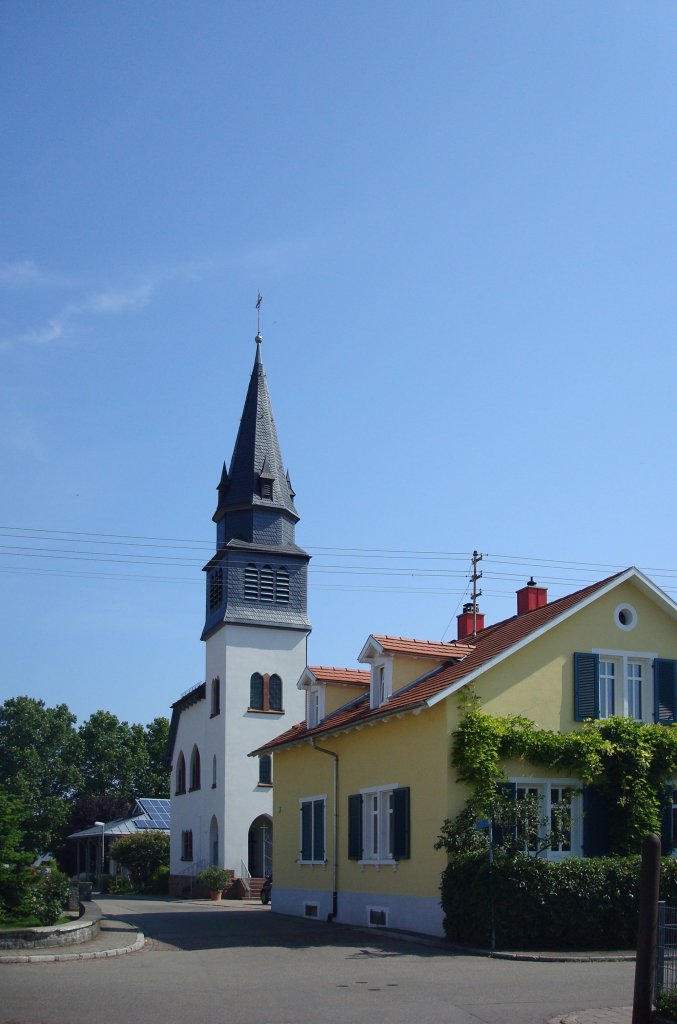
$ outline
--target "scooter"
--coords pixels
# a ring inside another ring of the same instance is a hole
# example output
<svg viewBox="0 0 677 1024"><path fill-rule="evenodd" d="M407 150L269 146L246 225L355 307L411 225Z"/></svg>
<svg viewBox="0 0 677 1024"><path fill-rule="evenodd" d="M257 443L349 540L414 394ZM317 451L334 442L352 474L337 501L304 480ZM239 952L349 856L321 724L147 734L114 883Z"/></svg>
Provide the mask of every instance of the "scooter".
<svg viewBox="0 0 677 1024"><path fill-rule="evenodd" d="M260 897L262 905L267 905L270 901L271 897L272 875L269 875L265 880L261 890Z"/></svg>

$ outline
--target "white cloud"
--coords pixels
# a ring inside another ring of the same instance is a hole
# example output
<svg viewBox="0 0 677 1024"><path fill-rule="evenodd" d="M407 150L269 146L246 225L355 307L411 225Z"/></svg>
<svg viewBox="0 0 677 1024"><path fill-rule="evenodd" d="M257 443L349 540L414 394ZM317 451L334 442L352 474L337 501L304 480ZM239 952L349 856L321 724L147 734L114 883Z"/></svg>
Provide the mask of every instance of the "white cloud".
<svg viewBox="0 0 677 1024"><path fill-rule="evenodd" d="M39 268L35 261L28 259L0 262L0 286L10 288L21 288L31 286L64 286L70 284L67 280L56 275L49 274Z"/></svg>
<svg viewBox="0 0 677 1024"><path fill-rule="evenodd" d="M212 261L188 261L179 265L152 268L143 273L139 282L119 287L111 286L84 295L81 299L67 304L46 319L43 323L0 339L0 351L7 351L19 345L46 345L75 332L85 326L88 318L120 314L132 310L142 308L150 303L156 291L162 286L170 282L180 281L193 283L217 274L223 269ZM31 260L0 264L0 284L12 285L46 283L48 279Z"/></svg>

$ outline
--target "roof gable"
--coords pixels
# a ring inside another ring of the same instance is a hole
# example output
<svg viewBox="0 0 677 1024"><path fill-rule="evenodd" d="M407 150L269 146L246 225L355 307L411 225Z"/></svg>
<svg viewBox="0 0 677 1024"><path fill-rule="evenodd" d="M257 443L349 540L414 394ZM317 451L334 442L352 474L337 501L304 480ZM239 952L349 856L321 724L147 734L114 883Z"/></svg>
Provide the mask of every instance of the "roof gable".
<svg viewBox="0 0 677 1024"><path fill-rule="evenodd" d="M348 703L310 730L303 721L267 744L261 750L289 745L314 736L347 729L367 721L435 705L571 616L630 580L677 621L677 604L639 570L632 567L531 611L510 617L479 632L466 654L450 664L438 666L394 692L385 704L378 708L370 709L368 693ZM382 638L370 637L370 641L380 642Z"/></svg>

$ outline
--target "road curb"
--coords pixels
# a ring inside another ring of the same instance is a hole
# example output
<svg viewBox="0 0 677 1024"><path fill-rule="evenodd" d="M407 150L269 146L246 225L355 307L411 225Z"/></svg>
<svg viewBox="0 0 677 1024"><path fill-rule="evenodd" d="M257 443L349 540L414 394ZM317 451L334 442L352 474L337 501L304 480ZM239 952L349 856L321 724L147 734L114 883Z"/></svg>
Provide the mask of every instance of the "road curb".
<svg viewBox="0 0 677 1024"><path fill-rule="evenodd" d="M144 946L146 936L141 932L137 932L134 942L127 946L95 951L85 951L77 953L66 953L14 955L0 956L0 963L20 964L29 963L54 962L101 959L119 956L138 951Z"/></svg>

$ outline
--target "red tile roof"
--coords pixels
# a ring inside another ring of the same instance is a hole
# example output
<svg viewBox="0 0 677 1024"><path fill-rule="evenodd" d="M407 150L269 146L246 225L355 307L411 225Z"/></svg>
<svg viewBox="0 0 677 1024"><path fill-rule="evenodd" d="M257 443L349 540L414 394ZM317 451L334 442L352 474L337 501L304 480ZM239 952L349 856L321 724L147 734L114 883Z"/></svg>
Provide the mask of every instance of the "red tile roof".
<svg viewBox="0 0 677 1024"><path fill-rule="evenodd" d="M628 572L624 570L564 597L555 600L536 610L509 618L479 631L469 652L461 661L435 669L410 683L392 695L384 706L373 709L369 707L369 694L365 694L329 715L313 728L307 728L305 722L299 723L260 748L259 752L285 746L290 743L336 731L393 714L408 711L423 706L455 684L462 683L464 679L523 641L528 641L530 636Z"/></svg>
<svg viewBox="0 0 677 1024"><path fill-rule="evenodd" d="M469 642L442 642L428 641L383 635L373 635L373 639L377 641L386 652L418 657L429 657L439 660L449 660L453 658L463 658L472 650L474 645Z"/></svg>
<svg viewBox="0 0 677 1024"><path fill-rule="evenodd" d="M341 683L368 687L370 683L370 671L364 670L326 666L318 666L308 665L308 671L312 672L318 681L330 683Z"/></svg>

